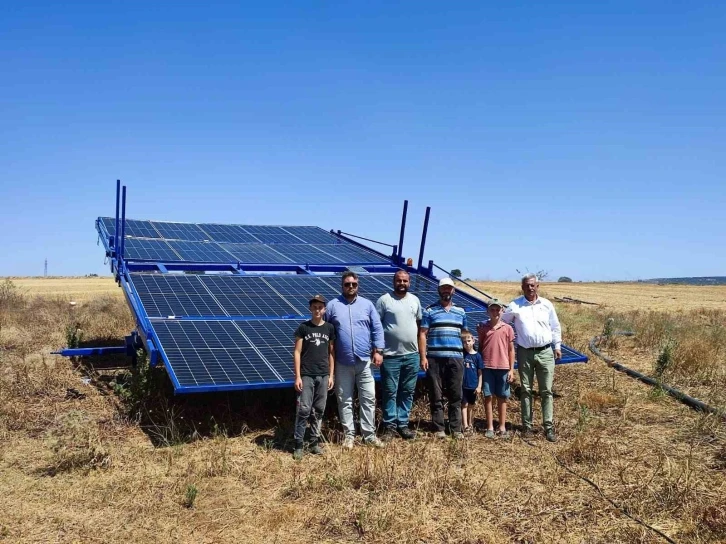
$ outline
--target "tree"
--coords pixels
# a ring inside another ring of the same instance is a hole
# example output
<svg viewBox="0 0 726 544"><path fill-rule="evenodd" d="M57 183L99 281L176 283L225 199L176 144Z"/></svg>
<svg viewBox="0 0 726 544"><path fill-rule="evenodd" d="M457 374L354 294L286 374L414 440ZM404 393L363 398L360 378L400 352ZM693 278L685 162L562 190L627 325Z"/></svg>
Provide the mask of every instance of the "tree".
<svg viewBox="0 0 726 544"><path fill-rule="evenodd" d="M462 271L459 269L454 269L451 271L451 275L457 278L461 278L462 274Z"/></svg>
<svg viewBox="0 0 726 544"><path fill-rule="evenodd" d="M558 282L573 282L573 280L569 277L563 276L558 279Z"/></svg>

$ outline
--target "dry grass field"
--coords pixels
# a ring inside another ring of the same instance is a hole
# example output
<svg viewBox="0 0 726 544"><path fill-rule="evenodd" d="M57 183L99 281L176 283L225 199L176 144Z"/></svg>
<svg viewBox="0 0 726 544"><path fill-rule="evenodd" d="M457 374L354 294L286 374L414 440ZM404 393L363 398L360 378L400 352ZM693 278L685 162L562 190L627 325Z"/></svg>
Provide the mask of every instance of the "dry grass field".
<svg viewBox="0 0 726 544"><path fill-rule="evenodd" d="M540 433L531 442L519 438L519 402L511 401L510 422L516 432L510 441L484 439L482 432L462 442L434 441L428 432L425 394L416 401L413 416L422 434L413 444L396 440L380 451L358 446L350 453L340 450L334 399L330 401L325 428L330 441L325 455L293 462L289 449L295 396L289 391L208 396L173 397L161 371L106 370L48 354L65 345L77 322L89 343L118 342L134 325L116 284L109 278L0 279L0 542L337 542L726 542L726 429L722 418L700 414L653 389L616 372L594 357L589 364L560 366L557 370L555 412L559 442L550 445ZM726 409L726 288L613 284L548 284L541 286L544 297L572 297L601 305L557 304L567 343L585 352L589 338L602 333L609 318L617 329L634 330L633 339L611 338L603 349L621 361ZM508 300L519 293L516 283L482 283L482 290Z"/></svg>

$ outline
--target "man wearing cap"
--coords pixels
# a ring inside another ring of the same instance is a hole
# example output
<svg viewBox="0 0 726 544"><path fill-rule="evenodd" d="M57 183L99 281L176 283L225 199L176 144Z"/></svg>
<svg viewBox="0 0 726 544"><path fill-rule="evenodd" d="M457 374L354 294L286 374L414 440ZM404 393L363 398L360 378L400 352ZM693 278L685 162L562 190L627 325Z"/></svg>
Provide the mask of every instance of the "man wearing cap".
<svg viewBox="0 0 726 544"><path fill-rule="evenodd" d="M522 279L521 284L523 295L512 301L502 316L503 321L513 326L516 333L516 355L521 386L521 414L524 437L532 436L532 391L535 374L537 379L541 401L543 424L547 441L556 442L553 418L553 397L552 390L555 366L555 359L561 359L561 327L553 304L548 300L538 296L539 283L535 274L527 274Z"/></svg>
<svg viewBox="0 0 726 544"><path fill-rule="evenodd" d="M449 420L450 432L455 439L463 438L461 426L461 405L463 378L463 346L460 333L468 328L466 314L463 309L453 304L452 300L455 290L454 282L449 278L442 278L438 286L439 301L426 308L423 312L419 335L419 351L421 355L421 367L428 371L430 388L430 404L432 420L437 438L445 438L443 406L443 393L447 396L449 403Z"/></svg>
<svg viewBox="0 0 726 544"><path fill-rule="evenodd" d="M352 449L354 444L355 430L352 407L354 391L357 385L360 406L360 422L361 432L365 444L376 447L382 447L383 443L375 436L375 391L371 363L379 367L383 361L384 335L379 315L371 301L358 295L359 280L357 274L351 271L345 271L342 277L342 294L328 303L325 319L334 325L336 333L335 350L336 357L335 384L340 418L345 434L343 448Z"/></svg>
<svg viewBox="0 0 726 544"><path fill-rule="evenodd" d="M415 439L415 433L409 429L409 416L420 365L418 342L418 328L422 315L421 305L418 297L408 292L410 281L409 273L400 269L393 277L393 292L382 295L376 302L376 309L380 316L384 332L385 345L381 370L381 377L383 392L383 412L384 440L391 440L397 432L403 439Z"/></svg>

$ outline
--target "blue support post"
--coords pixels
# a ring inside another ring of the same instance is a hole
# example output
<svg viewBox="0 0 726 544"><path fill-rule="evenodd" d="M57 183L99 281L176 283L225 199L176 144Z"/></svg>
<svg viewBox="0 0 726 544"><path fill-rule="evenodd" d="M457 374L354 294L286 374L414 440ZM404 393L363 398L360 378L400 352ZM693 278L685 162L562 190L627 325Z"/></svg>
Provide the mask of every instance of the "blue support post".
<svg viewBox="0 0 726 544"><path fill-rule="evenodd" d="M114 252L118 255L119 245L119 217L120 195L120 181L121 180L117 179L116 194L116 209L115 222L114 245Z"/></svg>
<svg viewBox="0 0 726 544"><path fill-rule="evenodd" d="M405 230L407 214L408 200L404 200L403 210L401 224L397 256L398 254L398 263L402 260L403 256L402 255ZM396 251L394 251L394 255L396 255Z"/></svg>
<svg viewBox="0 0 726 544"><path fill-rule="evenodd" d="M126 222L125 218L126 214L126 186L124 185L122 189L122 202L121 225L120 252L121 253L117 253L117 260L119 263L119 267L120 273L123 273L123 264L125 245L125 228Z"/></svg>
<svg viewBox="0 0 726 544"><path fill-rule="evenodd" d="M417 269L420 271L422 268L424 252L426 239L431 207L426 207L425 219L422 234L420 249L419 254L418 265Z"/></svg>

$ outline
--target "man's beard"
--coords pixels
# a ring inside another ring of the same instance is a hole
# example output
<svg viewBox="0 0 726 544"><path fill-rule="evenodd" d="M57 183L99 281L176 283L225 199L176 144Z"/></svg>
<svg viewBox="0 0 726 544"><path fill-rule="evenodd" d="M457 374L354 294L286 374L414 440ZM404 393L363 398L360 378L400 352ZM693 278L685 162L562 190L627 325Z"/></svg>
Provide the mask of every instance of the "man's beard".
<svg viewBox="0 0 726 544"><path fill-rule="evenodd" d="M408 292L408 288L404 286L398 286L394 289L397 294L404 295Z"/></svg>
<svg viewBox="0 0 726 544"><path fill-rule="evenodd" d="M440 294L440 297L442 301L447 302L451 301L452 297L452 295L448 294Z"/></svg>

